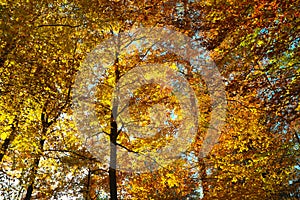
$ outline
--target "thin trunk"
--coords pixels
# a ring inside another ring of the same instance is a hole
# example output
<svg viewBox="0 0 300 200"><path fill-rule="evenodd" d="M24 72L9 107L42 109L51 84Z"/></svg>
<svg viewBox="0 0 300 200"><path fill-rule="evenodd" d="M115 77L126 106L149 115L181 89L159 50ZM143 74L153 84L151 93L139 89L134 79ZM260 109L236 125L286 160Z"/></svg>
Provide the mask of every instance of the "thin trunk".
<svg viewBox="0 0 300 200"><path fill-rule="evenodd" d="M16 135L16 127L18 126L17 123L17 121L15 126L15 122L13 125L12 123L12 131L8 137L4 140L4 142L1 147L0 158L0 163L1 163L3 158L5 154L8 149L9 146L14 139Z"/></svg>
<svg viewBox="0 0 300 200"><path fill-rule="evenodd" d="M91 175L92 173L90 168L88 171L87 183L86 192L86 198L84 199L88 200L91 200L90 193L91 178Z"/></svg>
<svg viewBox="0 0 300 200"><path fill-rule="evenodd" d="M11 143L12 139L13 133L12 133L9 135L10 136L5 139L3 144L2 145L0 156L0 162L2 162L2 160L8 148L10 143Z"/></svg>
<svg viewBox="0 0 300 200"><path fill-rule="evenodd" d="M35 180L35 176L37 172L40 160L40 155L38 155L38 156L34 161L34 165L30 173L33 177L31 179L30 185L28 186L24 200L29 200L31 199L34 187ZM43 150L43 146L44 146L45 139L41 139L43 140L40 140L40 149Z"/></svg>
<svg viewBox="0 0 300 200"><path fill-rule="evenodd" d="M207 193L209 192L209 187L207 181L207 177L206 168L207 168L203 158L201 157L203 156L199 157L198 163L200 176L201 180L201 186L203 190L203 194L205 198L206 194Z"/></svg>
<svg viewBox="0 0 300 200"><path fill-rule="evenodd" d="M24 199L25 200L30 200L31 198L31 197L33 190L33 184L29 185L29 187L27 189L26 195Z"/></svg>

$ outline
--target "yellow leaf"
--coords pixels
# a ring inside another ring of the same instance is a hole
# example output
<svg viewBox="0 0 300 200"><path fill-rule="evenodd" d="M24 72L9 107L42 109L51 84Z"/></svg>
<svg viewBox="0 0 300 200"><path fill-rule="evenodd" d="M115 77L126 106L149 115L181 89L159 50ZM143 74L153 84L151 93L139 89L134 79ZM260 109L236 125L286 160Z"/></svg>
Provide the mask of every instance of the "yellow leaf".
<svg viewBox="0 0 300 200"><path fill-rule="evenodd" d="M237 178L235 176L232 180L232 182L236 183L237 182Z"/></svg>

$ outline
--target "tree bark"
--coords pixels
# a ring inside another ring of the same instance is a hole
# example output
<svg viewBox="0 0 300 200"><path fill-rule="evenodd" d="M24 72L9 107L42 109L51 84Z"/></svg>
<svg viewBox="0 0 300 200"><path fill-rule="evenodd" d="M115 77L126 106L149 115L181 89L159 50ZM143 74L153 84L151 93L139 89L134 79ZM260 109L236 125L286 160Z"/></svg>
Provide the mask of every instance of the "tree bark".
<svg viewBox="0 0 300 200"><path fill-rule="evenodd" d="M117 124L115 120L113 119L113 115L112 117L111 121L111 125L110 144L110 162L109 173L110 191L111 200L117 200L117 186L116 169L116 163L117 155L116 142L118 134L117 128Z"/></svg>
<svg viewBox="0 0 300 200"><path fill-rule="evenodd" d="M87 200L91 200L91 195L90 194L91 186L90 188L91 182L91 178L92 172L90 168L89 168L88 172L87 183L86 191L86 195L85 199Z"/></svg>
<svg viewBox="0 0 300 200"><path fill-rule="evenodd" d="M13 139L14 138L13 133L11 133L8 138L5 139L1 149L0 158L0 162L2 162L2 160L9 146L9 145Z"/></svg>
<svg viewBox="0 0 300 200"><path fill-rule="evenodd" d="M2 162L2 160L5 154L8 149L9 146L14 139L16 135L16 131L17 125L18 127L17 121L13 123L12 126L12 131L8 137L4 140L4 142L1 147L0 158L0 162Z"/></svg>
<svg viewBox="0 0 300 200"><path fill-rule="evenodd" d="M34 161L34 165L31 171L31 173L33 176L31 179L30 185L28 186L24 200L30 200L32 196L33 188L34 190L35 175L36 175L40 160L40 155L38 155L38 156ZM45 139L41 139L40 142L40 149L43 150L43 146L44 146Z"/></svg>

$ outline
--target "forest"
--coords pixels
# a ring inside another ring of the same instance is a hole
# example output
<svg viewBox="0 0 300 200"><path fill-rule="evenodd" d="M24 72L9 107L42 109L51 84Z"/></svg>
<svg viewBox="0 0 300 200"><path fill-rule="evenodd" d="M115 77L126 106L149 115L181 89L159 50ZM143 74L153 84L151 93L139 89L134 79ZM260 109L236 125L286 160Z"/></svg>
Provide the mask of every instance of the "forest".
<svg viewBox="0 0 300 200"><path fill-rule="evenodd" d="M295 200L300 198L300 69L299 65L300 21L300 4L298 0L55 0L0 0L0 200L12 200L57 199L66 200L143 199L182 200L186 199L255 200Z"/></svg>

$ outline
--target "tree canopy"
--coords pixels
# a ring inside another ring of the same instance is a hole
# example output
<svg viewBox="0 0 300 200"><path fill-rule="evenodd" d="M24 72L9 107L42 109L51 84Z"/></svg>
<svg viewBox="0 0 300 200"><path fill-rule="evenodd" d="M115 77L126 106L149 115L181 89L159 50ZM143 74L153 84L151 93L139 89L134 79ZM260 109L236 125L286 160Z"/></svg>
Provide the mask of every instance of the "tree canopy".
<svg viewBox="0 0 300 200"><path fill-rule="evenodd" d="M300 199L299 126L299 96L300 86L299 49L299 2L295 0L254 0L250 1L226 0L153 0L40 0L0 0L0 199L84 199L88 200L117 199ZM193 55L200 52L199 58Z"/></svg>

